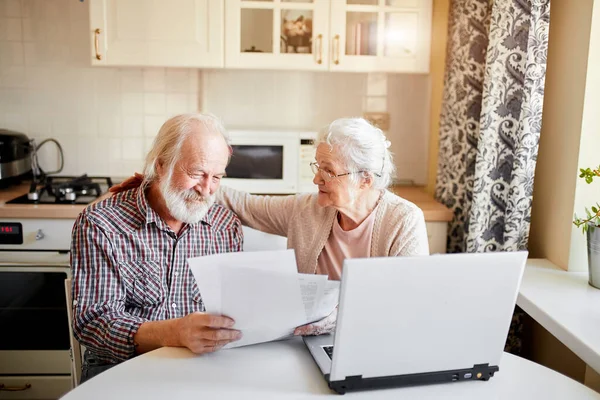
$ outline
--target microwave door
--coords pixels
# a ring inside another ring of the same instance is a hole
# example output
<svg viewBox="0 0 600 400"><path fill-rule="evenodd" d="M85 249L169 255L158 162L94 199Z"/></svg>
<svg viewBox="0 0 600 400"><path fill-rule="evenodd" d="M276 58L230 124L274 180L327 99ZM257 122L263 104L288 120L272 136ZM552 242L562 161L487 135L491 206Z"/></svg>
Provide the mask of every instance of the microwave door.
<svg viewBox="0 0 600 400"><path fill-rule="evenodd" d="M226 170L227 177L238 179L258 179L283 180L283 163L284 145L232 145L233 153L229 164Z"/></svg>
<svg viewBox="0 0 600 400"><path fill-rule="evenodd" d="M223 185L254 194L292 194L298 191L299 141L293 138L257 135L253 137L246 135L232 136L231 144L232 154L230 162L226 169L226 177L223 181Z"/></svg>

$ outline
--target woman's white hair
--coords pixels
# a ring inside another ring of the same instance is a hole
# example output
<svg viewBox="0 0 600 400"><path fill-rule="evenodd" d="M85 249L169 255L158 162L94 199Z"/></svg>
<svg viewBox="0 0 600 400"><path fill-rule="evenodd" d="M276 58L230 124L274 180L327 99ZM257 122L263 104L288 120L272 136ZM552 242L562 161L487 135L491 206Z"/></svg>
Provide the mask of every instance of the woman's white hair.
<svg viewBox="0 0 600 400"><path fill-rule="evenodd" d="M344 162L348 172L364 172L360 174L353 174L349 176L357 184L361 178L371 177L373 183L372 188L381 190L389 186L395 173L395 167L393 161L393 156L389 149L390 143L386 138L382 130L374 126L362 118L339 118L323 128L319 132L316 145L326 143L339 154L339 158Z"/></svg>
<svg viewBox="0 0 600 400"><path fill-rule="evenodd" d="M144 168L144 183L147 184L157 180L157 167L160 162L168 169L170 175L175 164L178 160L184 140L193 132L197 132L199 126L208 131L217 132L221 134L228 146L230 142L229 136L225 128L220 119L211 114L205 113L188 113L175 116L169 119L163 124L153 142L152 148L146 156Z"/></svg>

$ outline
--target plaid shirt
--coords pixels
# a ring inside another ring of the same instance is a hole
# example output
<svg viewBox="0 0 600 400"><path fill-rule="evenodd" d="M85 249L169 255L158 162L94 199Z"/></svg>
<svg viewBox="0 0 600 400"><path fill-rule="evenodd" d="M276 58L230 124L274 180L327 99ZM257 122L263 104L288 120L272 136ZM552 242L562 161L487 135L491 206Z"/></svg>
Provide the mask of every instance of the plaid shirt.
<svg viewBox="0 0 600 400"><path fill-rule="evenodd" d="M193 225L184 225L178 237L173 231L148 204L143 190L138 188L119 193L88 207L78 217L72 232L71 261L73 280L73 329L76 337L100 362L115 363L135 356L133 337L140 325L146 321L176 318L204 309L199 290L187 263L188 258L218 253L242 251L243 235L240 222L235 214L219 205L213 205L202 221Z"/></svg>

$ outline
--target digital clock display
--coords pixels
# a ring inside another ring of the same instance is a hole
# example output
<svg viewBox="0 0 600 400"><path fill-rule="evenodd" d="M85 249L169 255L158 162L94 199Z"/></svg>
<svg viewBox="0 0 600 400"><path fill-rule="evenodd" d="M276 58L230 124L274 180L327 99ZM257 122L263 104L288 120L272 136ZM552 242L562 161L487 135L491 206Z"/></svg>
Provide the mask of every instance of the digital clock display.
<svg viewBox="0 0 600 400"><path fill-rule="evenodd" d="M23 232L21 223L5 222L0 222L0 245L18 245L23 244Z"/></svg>
<svg viewBox="0 0 600 400"><path fill-rule="evenodd" d="M15 224L0 224L0 234L19 235L21 231L19 225Z"/></svg>

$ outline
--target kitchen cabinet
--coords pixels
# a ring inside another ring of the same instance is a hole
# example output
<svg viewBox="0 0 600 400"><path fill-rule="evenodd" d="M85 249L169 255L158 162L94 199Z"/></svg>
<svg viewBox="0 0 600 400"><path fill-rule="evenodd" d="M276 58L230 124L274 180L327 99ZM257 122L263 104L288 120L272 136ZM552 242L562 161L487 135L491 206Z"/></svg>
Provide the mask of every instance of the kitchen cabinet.
<svg viewBox="0 0 600 400"><path fill-rule="evenodd" d="M332 45L330 67L331 71L429 73L429 64L432 6L432 0L332 0L331 5L331 24L330 35Z"/></svg>
<svg viewBox="0 0 600 400"><path fill-rule="evenodd" d="M226 0L225 26L227 31L225 46L225 68L241 68L323 70L359 72L397 72L428 73L429 64L432 0Z"/></svg>
<svg viewBox="0 0 600 400"><path fill-rule="evenodd" d="M92 65L196 67L222 67L224 60L224 4L222 0L90 0L90 29Z"/></svg>
<svg viewBox="0 0 600 400"><path fill-rule="evenodd" d="M90 0L90 32L92 65L197 67L202 68L218 68L300 70L327 70L331 71L428 73L429 64L432 0L150 0Z"/></svg>
<svg viewBox="0 0 600 400"><path fill-rule="evenodd" d="M227 31L225 46L225 67L230 68L243 68L313 70L327 70L329 66L329 22L330 0L265 0L259 1L237 0L226 0L225 26Z"/></svg>

